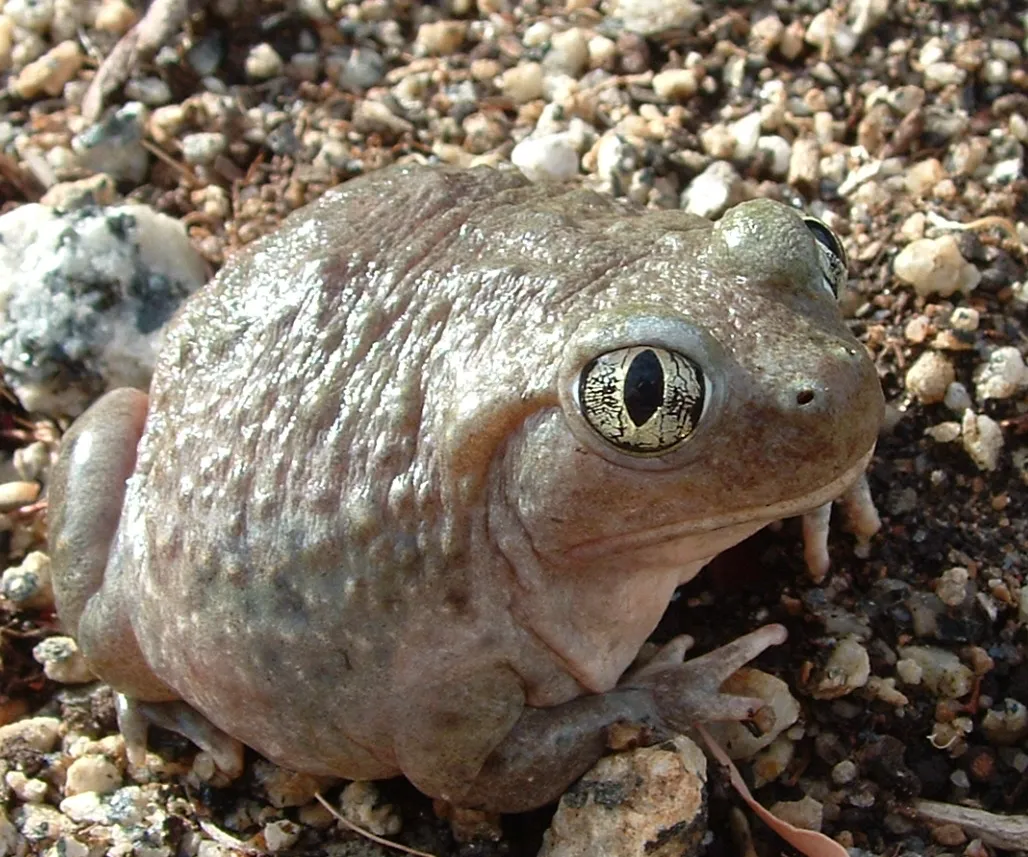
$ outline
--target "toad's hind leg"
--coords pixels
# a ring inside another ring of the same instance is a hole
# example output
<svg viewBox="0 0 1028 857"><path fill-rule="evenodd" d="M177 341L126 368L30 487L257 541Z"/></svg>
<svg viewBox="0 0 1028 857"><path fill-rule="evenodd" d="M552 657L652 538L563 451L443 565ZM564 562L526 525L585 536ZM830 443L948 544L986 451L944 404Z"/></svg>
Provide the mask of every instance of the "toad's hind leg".
<svg viewBox="0 0 1028 857"><path fill-rule="evenodd" d="M92 671L119 692L118 716L132 762L141 762L145 754L147 722L177 731L210 753L225 773L236 776L242 769L242 746L208 722L203 716L178 699L178 695L152 672L141 650L130 617L130 606L138 589L127 575L127 558L115 549L127 481L135 468L138 444L145 424L148 397L134 389L118 389L104 396L78 419L65 435L49 489L49 542L57 610L65 629L75 637Z"/></svg>

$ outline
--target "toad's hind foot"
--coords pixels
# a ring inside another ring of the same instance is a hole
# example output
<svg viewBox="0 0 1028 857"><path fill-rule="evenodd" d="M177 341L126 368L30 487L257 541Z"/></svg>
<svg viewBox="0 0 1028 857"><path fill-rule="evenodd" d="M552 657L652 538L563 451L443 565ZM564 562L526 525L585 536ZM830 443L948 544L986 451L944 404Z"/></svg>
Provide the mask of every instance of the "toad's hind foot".
<svg viewBox="0 0 1028 857"><path fill-rule="evenodd" d="M130 763L134 766L140 766L145 762L148 727L152 724L184 736L210 755L219 769L233 780L243 773L243 744L219 729L187 703L179 701L149 703L132 699L122 694L117 694L116 705L119 727L126 743L126 752Z"/></svg>

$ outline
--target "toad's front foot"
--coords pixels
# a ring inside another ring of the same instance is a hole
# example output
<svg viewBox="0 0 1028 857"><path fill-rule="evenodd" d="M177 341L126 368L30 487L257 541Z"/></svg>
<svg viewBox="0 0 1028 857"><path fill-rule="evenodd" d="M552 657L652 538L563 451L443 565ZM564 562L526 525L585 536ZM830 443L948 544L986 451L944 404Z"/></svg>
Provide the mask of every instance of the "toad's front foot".
<svg viewBox="0 0 1028 857"><path fill-rule="evenodd" d="M148 728L152 724L184 736L210 755L218 768L233 780L242 774L244 765L243 746L239 741L226 734L185 702L177 701L150 703L137 701L119 693L115 696L119 728L126 742L126 753L131 764L139 767L145 762Z"/></svg>
<svg viewBox="0 0 1028 857"><path fill-rule="evenodd" d="M678 637L668 643L647 663L627 676L618 687L646 689L651 695L658 714L665 723L679 731L687 731L695 721L749 720L767 704L761 699L721 693L720 687L726 679L769 647L783 643L788 636L784 626L775 624L765 626L698 658L682 660L694 641L688 637Z"/></svg>

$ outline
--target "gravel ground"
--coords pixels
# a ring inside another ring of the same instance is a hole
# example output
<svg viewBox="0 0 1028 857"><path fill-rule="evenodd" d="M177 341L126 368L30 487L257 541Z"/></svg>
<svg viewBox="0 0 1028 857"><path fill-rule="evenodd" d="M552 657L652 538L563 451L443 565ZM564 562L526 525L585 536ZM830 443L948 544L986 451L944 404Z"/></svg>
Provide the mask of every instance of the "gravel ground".
<svg viewBox="0 0 1028 857"><path fill-rule="evenodd" d="M770 619L788 624L792 642L761 659L762 668L787 680L802 709L801 722L759 765L757 797L765 805L809 797L807 819L858 855L961 854L977 857L1028 843L1028 414L1025 151L1028 140L1028 14L1018 1L782 0L746 3L453 0L428 6L402 0L183 3L155 0L147 17L122 0L0 0L0 196L3 213L38 200L138 201L179 219L210 268L337 182L403 159L464 164L512 161L533 178L570 178L653 207L683 207L712 217L746 197L771 196L820 216L843 237L852 271L844 309L874 358L890 405L869 479L885 525L867 547L834 533L832 573L820 582L804 573L796 526L761 534L719 561L673 603L658 635L689 629L705 650ZM315 782L250 758L244 778L229 786L184 740L155 732L146 768L128 771L108 689L87 683L73 646L59 634L47 582L45 486L64 419L58 413L26 413L12 393L0 403L0 531L9 556L0 599L0 854L217 856L252 851L346 855L384 853L337 827L312 795L320 787L355 818L436 854L534 854L548 813L504 819L501 841L458 845L426 800L401 781L382 785L383 807L369 790ZM747 854L726 832L733 798L715 785L710 799L709 855ZM979 826L927 819L913 810L919 798L992 812ZM994 814L1018 817L1021 831L1004 835ZM755 829L757 853L779 853L780 846Z"/></svg>

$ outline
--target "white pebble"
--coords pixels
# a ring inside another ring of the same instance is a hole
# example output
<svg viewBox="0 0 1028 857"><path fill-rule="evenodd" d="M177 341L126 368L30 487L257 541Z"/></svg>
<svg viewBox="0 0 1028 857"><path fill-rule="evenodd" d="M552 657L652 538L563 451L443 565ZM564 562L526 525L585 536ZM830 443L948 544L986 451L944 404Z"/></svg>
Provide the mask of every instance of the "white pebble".
<svg viewBox="0 0 1028 857"><path fill-rule="evenodd" d="M905 684L915 686L920 684L923 679L923 669L918 661L910 658L900 658L896 663L896 671L897 675Z"/></svg>
<svg viewBox="0 0 1028 857"><path fill-rule="evenodd" d="M853 781L857 778L859 771L855 762L851 760L847 759L838 763L832 768L831 775L832 781L837 785L845 785Z"/></svg>
<svg viewBox="0 0 1028 857"><path fill-rule="evenodd" d="M64 791L66 796L70 796L87 792L94 792L98 794L106 794L120 788L122 781L122 773L115 764L104 756L86 755L77 759L68 767Z"/></svg>
<svg viewBox="0 0 1028 857"><path fill-rule="evenodd" d="M33 648L33 658L41 664L47 677L54 681L64 684L80 684L94 681L95 677L89 668L77 644L70 636L53 636L42 641Z"/></svg>
<svg viewBox="0 0 1028 857"><path fill-rule="evenodd" d="M940 577L936 589L936 594L943 603L950 607L958 607L966 601L969 595L968 586L970 576L967 569L962 567L955 567L945 571Z"/></svg>
<svg viewBox="0 0 1028 857"><path fill-rule="evenodd" d="M227 149L227 140L224 134L217 132L199 132L185 135L182 139L182 150L183 158L188 165L207 165L213 163L216 158Z"/></svg>
<svg viewBox="0 0 1028 857"><path fill-rule="evenodd" d="M670 30L690 32L703 17L704 13L703 6L693 0L624 0L610 0L604 5L609 17L619 19L626 31L645 36L656 35Z"/></svg>
<svg viewBox="0 0 1028 857"><path fill-rule="evenodd" d="M945 421L943 422L926 428L924 433L938 443L950 443L959 439L961 435L961 424L954 421Z"/></svg>
<svg viewBox="0 0 1028 857"><path fill-rule="evenodd" d="M967 72L962 68L954 63L946 62L936 62L925 67L923 75L926 89L940 88L952 85L961 85L966 81Z"/></svg>
<svg viewBox="0 0 1028 857"><path fill-rule="evenodd" d="M971 397L966 387L960 382L955 381L948 385L943 401L944 405L952 412L961 417L965 411L973 406Z"/></svg>
<svg viewBox="0 0 1028 857"><path fill-rule="evenodd" d="M958 307L950 314L950 325L954 330L958 330L964 332L972 332L978 329L980 321L980 315L976 309L969 307Z"/></svg>
<svg viewBox="0 0 1028 857"><path fill-rule="evenodd" d="M965 260L960 253L957 241L953 235L948 234L937 238L926 238L913 241L901 250L894 262L894 272L899 279L912 286L919 296L939 295L947 298L958 291L967 294L978 285L981 275L975 266Z"/></svg>
<svg viewBox="0 0 1028 857"><path fill-rule="evenodd" d="M933 693L948 699L959 699L970 692L974 683L974 673L961 662L957 655L950 651L930 646L907 646L898 648L899 657L914 661L922 670L922 680Z"/></svg>
<svg viewBox="0 0 1028 857"><path fill-rule="evenodd" d="M464 21L450 20L424 23L420 25L415 41L415 46L421 54L440 56L450 55L458 51L464 41L467 30L467 25Z"/></svg>
<svg viewBox="0 0 1028 857"><path fill-rule="evenodd" d="M805 830L820 831L823 823L823 804L806 794L804 797L796 801L777 801L770 808L771 814L797 828Z"/></svg>
<svg viewBox="0 0 1028 857"><path fill-rule="evenodd" d="M694 178L682 193L681 206L686 212L709 218L715 217L723 213L734 201L741 178L731 164L725 161L714 161L704 171Z"/></svg>
<svg viewBox="0 0 1028 857"><path fill-rule="evenodd" d="M282 73L284 64L281 57L269 43L261 43L254 46L250 51L245 60L245 72L250 80L265 80L276 76Z"/></svg>
<svg viewBox="0 0 1028 857"><path fill-rule="evenodd" d="M298 840L302 829L298 824L287 819L267 823L262 830L267 850L273 854L282 852L294 846Z"/></svg>
<svg viewBox="0 0 1028 857"><path fill-rule="evenodd" d="M1028 387L1028 369L1020 352L1015 346L1000 347L992 352L987 363L976 372L975 379L976 393L978 400L1011 398L1021 390Z"/></svg>
<svg viewBox="0 0 1028 857"><path fill-rule="evenodd" d="M814 698L823 700L834 699L844 696L866 685L870 676L870 659L866 648L854 636L847 636L839 641L829 657L811 692Z"/></svg>
<svg viewBox="0 0 1028 857"><path fill-rule="evenodd" d="M502 92L518 105L530 102L542 97L544 89L544 76L542 66L536 62L530 62L515 66L507 70L500 76L499 85Z"/></svg>
<svg viewBox="0 0 1028 857"><path fill-rule="evenodd" d="M768 168L774 178L786 178L791 159L792 147L790 141L779 135L766 135L759 138L757 142L757 150L767 158Z"/></svg>
<svg viewBox="0 0 1028 857"><path fill-rule="evenodd" d="M6 784L20 801L33 804L42 803L46 796L48 787L46 782L40 779L27 777L21 770L11 770L5 775L4 780ZM0 854L4 853L0 848Z"/></svg>
<svg viewBox="0 0 1028 857"><path fill-rule="evenodd" d="M0 581L0 593L4 597L23 609L43 609L52 607L54 600L49 556L41 552L35 551L28 554L20 565L5 570Z"/></svg>
<svg viewBox="0 0 1028 857"><path fill-rule="evenodd" d="M345 787L340 797L339 812L349 821L379 836L395 835L401 828L401 820L392 804L380 804L380 792L374 783L366 781L354 781Z"/></svg>
<svg viewBox="0 0 1028 857"><path fill-rule="evenodd" d="M997 468L1004 441L1001 427L990 417L983 414L976 414L970 409L964 413L962 421L962 439L965 450L980 470L992 471Z"/></svg>
<svg viewBox="0 0 1028 857"><path fill-rule="evenodd" d="M566 181L577 175L579 171L579 155L565 132L537 137L530 137L515 146L511 154L511 161L531 182L548 181Z"/></svg>
<svg viewBox="0 0 1028 857"><path fill-rule="evenodd" d="M735 147L734 156L737 160L748 161L756 151L760 137L761 125L761 116L759 112L753 112L732 123L728 127L735 141Z"/></svg>
<svg viewBox="0 0 1028 857"><path fill-rule="evenodd" d="M23 744L40 753L48 753L53 750L58 740L61 723L58 718L48 717L35 717L21 720L0 727L0 755L5 755L15 746Z"/></svg>
<svg viewBox="0 0 1028 857"><path fill-rule="evenodd" d="M588 66L589 60L588 40L585 33L579 28L572 28L556 34L551 38L551 46L544 59L543 63L545 68L550 71L568 75L576 78L581 76Z"/></svg>
<svg viewBox="0 0 1028 857"><path fill-rule="evenodd" d="M943 401L948 387L955 379L955 371L951 362L943 355L935 351L925 351L908 369L905 378L905 386L908 392L923 404L931 404Z"/></svg>
<svg viewBox="0 0 1028 857"><path fill-rule="evenodd" d="M548 22L540 20L533 23L525 30L522 40L524 47L535 48L542 47L549 41L553 34L553 28Z"/></svg>
<svg viewBox="0 0 1028 857"><path fill-rule="evenodd" d="M52 23L54 15L54 0L8 0L3 6L4 13L17 25L31 31L42 33L49 29Z"/></svg>
<svg viewBox="0 0 1028 857"><path fill-rule="evenodd" d="M651 85L656 95L662 99L670 101L686 101L698 92L699 86L696 71L692 69L670 69L659 73L654 76Z"/></svg>

